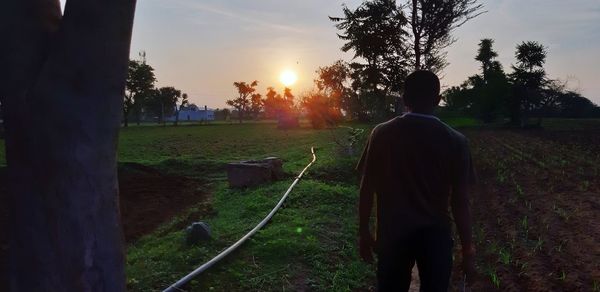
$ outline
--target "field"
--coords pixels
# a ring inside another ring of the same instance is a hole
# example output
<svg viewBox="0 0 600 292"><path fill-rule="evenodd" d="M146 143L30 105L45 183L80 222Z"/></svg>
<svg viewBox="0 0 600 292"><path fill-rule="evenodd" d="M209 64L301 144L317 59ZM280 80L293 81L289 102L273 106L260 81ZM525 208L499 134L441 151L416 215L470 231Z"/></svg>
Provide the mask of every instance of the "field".
<svg viewBox="0 0 600 292"><path fill-rule="evenodd" d="M163 289L241 237L268 213L297 173L310 161L310 146L318 146L317 162L294 190L283 208L263 230L229 257L192 282L185 290L197 291L368 291L374 288L374 269L359 261L356 251L357 176L353 169L370 125L348 125L365 130L352 154L336 144L349 138L348 128L315 131L305 127L287 131L279 131L270 123L238 124L191 125L176 127L131 127L122 130L119 147L121 202L127 249L128 290L133 291L154 291ZM523 131L484 128L467 119L456 119L448 123L466 126L460 130L469 138L478 175L478 184L473 193L474 233L479 253L478 266L481 276L473 291L600 291L600 121L579 121L549 120L545 122L546 129ZM281 156L289 179L245 190L229 190L225 179L225 162L268 156ZM182 230L192 221L208 221L214 237L209 243L190 246L184 243ZM452 285L456 289L460 279L457 255ZM0 209L0 223L6 224L6 210ZM0 194L4 197L2 171L0 167ZM6 252L5 238L0 237L2 252Z"/></svg>

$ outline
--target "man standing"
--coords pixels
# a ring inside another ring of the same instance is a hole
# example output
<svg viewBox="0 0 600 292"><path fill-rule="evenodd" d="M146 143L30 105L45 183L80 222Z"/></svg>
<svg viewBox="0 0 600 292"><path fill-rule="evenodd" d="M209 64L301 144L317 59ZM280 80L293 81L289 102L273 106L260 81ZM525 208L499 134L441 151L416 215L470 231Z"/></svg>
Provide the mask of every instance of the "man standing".
<svg viewBox="0 0 600 292"><path fill-rule="evenodd" d="M361 257L368 262L372 262L372 251L378 254L377 274L378 291L407 291L410 287L412 267L417 263L422 291L447 291L452 267L452 255L451 218L448 209L450 203L453 216L461 241L464 271L469 282L475 273L474 262L475 250L472 241L468 191L468 185L474 182L474 176L469 148L465 137L442 122L432 114L441 99L439 78L431 71L415 71L408 76L405 82L404 101L410 112L377 126L373 130L358 166L362 174L359 209L359 245ZM372 235L369 225L375 194L377 199L376 242Z"/></svg>

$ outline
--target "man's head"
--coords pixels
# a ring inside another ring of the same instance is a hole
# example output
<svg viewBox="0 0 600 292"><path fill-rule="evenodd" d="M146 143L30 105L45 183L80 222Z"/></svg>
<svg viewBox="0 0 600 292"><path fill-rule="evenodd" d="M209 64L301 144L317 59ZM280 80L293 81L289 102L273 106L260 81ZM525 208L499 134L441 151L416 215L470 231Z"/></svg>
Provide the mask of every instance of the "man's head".
<svg viewBox="0 0 600 292"><path fill-rule="evenodd" d="M427 113L431 113L433 111L440 101L440 81L436 74L430 71L422 70L417 70L412 73L406 78L404 88L404 97L403 97L405 105L412 111Z"/></svg>

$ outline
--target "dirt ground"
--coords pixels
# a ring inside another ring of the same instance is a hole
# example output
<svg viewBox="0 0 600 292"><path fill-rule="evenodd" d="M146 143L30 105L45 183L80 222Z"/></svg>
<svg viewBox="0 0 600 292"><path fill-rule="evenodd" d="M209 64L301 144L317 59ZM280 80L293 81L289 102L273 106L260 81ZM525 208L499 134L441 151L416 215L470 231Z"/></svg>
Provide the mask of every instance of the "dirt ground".
<svg viewBox="0 0 600 292"><path fill-rule="evenodd" d="M125 239L127 243L131 243L140 237L153 231L160 225L192 205L206 200L208 196L202 189L199 183L186 177L167 175L153 168L133 163L126 163L119 166L120 204ZM6 168L0 168L0 197L3 201L0 205L0 230L7 230L8 220L6 205ZM0 283L5 283L5 264L8 249L6 232L1 232L0 237ZM0 291L4 291L1 286Z"/></svg>
<svg viewBox="0 0 600 292"><path fill-rule="evenodd" d="M597 150L600 144L600 131L587 131L562 132L538 131L529 132L509 131L470 131L466 133L470 141L479 178L479 183L472 198L473 216L476 222L474 235L477 242L481 280L473 287L474 291L600 291L600 157ZM459 273L454 273L454 283L458 283ZM458 271L459 258L455 270Z"/></svg>

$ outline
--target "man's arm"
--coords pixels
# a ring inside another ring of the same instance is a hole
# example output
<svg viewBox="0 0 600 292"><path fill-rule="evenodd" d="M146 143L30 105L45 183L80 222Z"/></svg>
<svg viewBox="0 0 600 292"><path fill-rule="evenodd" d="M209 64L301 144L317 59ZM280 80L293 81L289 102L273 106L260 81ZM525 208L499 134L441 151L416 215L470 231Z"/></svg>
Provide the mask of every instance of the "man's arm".
<svg viewBox="0 0 600 292"><path fill-rule="evenodd" d="M360 171L362 175L360 187L359 208L359 250L361 258L367 262L372 262L373 258L372 252L375 246L375 242L369 226L371 213L373 205L375 191L374 172L377 168L377 159L374 157L376 153L373 147L376 147L377 143L373 143L376 135L377 126L372 132L368 142L364 150L361 158L357 167L358 171Z"/></svg>
<svg viewBox="0 0 600 292"><path fill-rule="evenodd" d="M372 252L375 245L375 241L370 230L370 219L373 206L374 196L374 187L369 175L363 175L361 180L359 204L359 246L361 258L367 262L372 262L373 259Z"/></svg>
<svg viewBox="0 0 600 292"><path fill-rule="evenodd" d="M453 187L452 191L451 202L452 212L454 217L461 243L463 254L468 253L473 253L474 249L472 238L472 225L468 194L468 188L466 184L461 184Z"/></svg>
<svg viewBox="0 0 600 292"><path fill-rule="evenodd" d="M466 184L462 184L452 188L451 205L453 215L461 242L462 254L463 259L462 264L463 271L467 278L467 282L473 283L477 274L475 267L475 248L472 241L472 225L468 194L468 189Z"/></svg>

